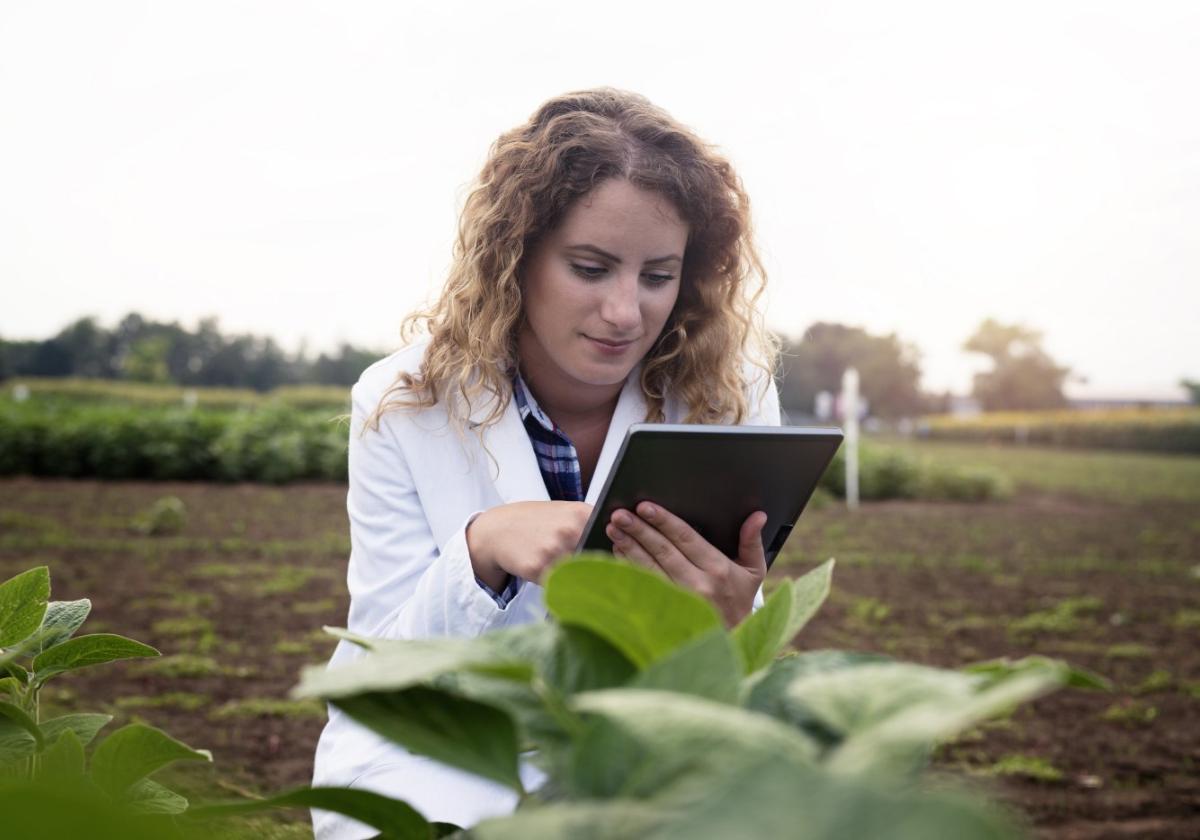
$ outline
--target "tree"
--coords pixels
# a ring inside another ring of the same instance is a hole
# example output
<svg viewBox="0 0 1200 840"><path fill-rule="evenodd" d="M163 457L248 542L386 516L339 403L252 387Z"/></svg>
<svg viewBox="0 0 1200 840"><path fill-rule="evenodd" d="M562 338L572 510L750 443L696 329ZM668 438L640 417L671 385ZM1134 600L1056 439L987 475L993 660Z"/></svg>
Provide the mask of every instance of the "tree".
<svg viewBox="0 0 1200 840"><path fill-rule="evenodd" d="M1192 404L1200 405L1200 381L1195 381L1187 379L1182 379L1179 384L1188 391L1190 400Z"/></svg>
<svg viewBox="0 0 1200 840"><path fill-rule="evenodd" d="M801 414L812 414L816 394L821 391L839 392L842 376L847 367L854 366L859 370L861 391L868 400L873 414L885 417L903 417L921 413L924 407L919 387L920 373L918 350L892 334L884 336L871 335L862 328L833 323L819 322L810 326L799 341L783 339L782 376L780 399L783 406Z"/></svg>
<svg viewBox="0 0 1200 840"><path fill-rule="evenodd" d="M1031 410L1061 408L1067 405L1062 385L1070 373L1070 368L1057 365L1042 348L1042 333L1020 325L1005 325L988 318L964 344L964 350L990 357L993 369L975 375L973 394L984 410Z"/></svg>

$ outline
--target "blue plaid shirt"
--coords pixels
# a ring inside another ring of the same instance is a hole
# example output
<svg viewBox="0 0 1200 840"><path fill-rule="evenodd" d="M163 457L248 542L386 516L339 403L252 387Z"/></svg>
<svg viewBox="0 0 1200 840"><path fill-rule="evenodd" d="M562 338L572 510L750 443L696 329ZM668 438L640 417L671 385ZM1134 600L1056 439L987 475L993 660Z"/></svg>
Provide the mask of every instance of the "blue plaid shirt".
<svg viewBox="0 0 1200 840"><path fill-rule="evenodd" d="M518 411L531 442L550 499L557 501L583 501L582 476L577 451L568 437L540 408L517 370L513 379L513 394ZM477 578L477 582L503 609L517 595L523 580L510 575L506 587L499 593Z"/></svg>

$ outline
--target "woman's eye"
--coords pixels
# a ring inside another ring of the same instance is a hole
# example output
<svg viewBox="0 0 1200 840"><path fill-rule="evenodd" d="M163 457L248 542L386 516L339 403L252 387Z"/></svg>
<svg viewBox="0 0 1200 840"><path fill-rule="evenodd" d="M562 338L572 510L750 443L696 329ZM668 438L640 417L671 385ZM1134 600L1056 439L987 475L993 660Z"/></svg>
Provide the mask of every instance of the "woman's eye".
<svg viewBox="0 0 1200 840"><path fill-rule="evenodd" d="M651 281L652 285L665 285L674 279L674 275L668 274L648 274L644 276Z"/></svg>
<svg viewBox="0 0 1200 840"><path fill-rule="evenodd" d="M604 273L606 269L602 267L590 266L575 264L571 264L571 267L576 274L586 279L593 279L597 278Z"/></svg>

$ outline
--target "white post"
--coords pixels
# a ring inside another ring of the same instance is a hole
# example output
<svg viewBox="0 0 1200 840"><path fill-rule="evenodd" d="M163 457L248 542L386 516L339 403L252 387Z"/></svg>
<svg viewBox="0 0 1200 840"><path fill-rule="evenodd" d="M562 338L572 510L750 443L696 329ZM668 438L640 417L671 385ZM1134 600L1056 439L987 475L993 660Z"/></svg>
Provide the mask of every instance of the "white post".
<svg viewBox="0 0 1200 840"><path fill-rule="evenodd" d="M847 505L850 510L857 509L859 501L858 445L859 435L859 373L854 367L845 369L842 382L842 407L846 448L845 461L846 473L845 480Z"/></svg>

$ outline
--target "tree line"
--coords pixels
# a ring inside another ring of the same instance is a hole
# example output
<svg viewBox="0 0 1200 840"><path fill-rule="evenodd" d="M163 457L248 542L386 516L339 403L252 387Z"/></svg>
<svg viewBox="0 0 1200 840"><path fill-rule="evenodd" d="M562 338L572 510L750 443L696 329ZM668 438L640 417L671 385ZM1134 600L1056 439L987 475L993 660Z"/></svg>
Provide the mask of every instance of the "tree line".
<svg viewBox="0 0 1200 840"><path fill-rule="evenodd" d="M91 317L81 318L46 340L16 341L0 339L0 381L13 377L83 377L195 386L239 387L265 391L288 384L352 385L367 366L386 353L343 343L336 352L309 357L304 351L288 354L271 338L247 334L223 335L216 318L202 319L193 331L175 322L157 322L132 312L108 330ZM922 392L919 349L894 334L874 335L859 327L818 321L797 338L782 336L780 399L784 407L797 416L812 413L818 392L839 392L843 372L849 365L859 369L861 388L875 417L895 418L947 411L952 395ZM988 356L993 367L975 377L973 395L985 410L1057 408L1067 404L1061 386L1071 371L1057 364L1042 350L1040 333L1018 325L1004 325L989 319L965 342L963 350Z"/></svg>

